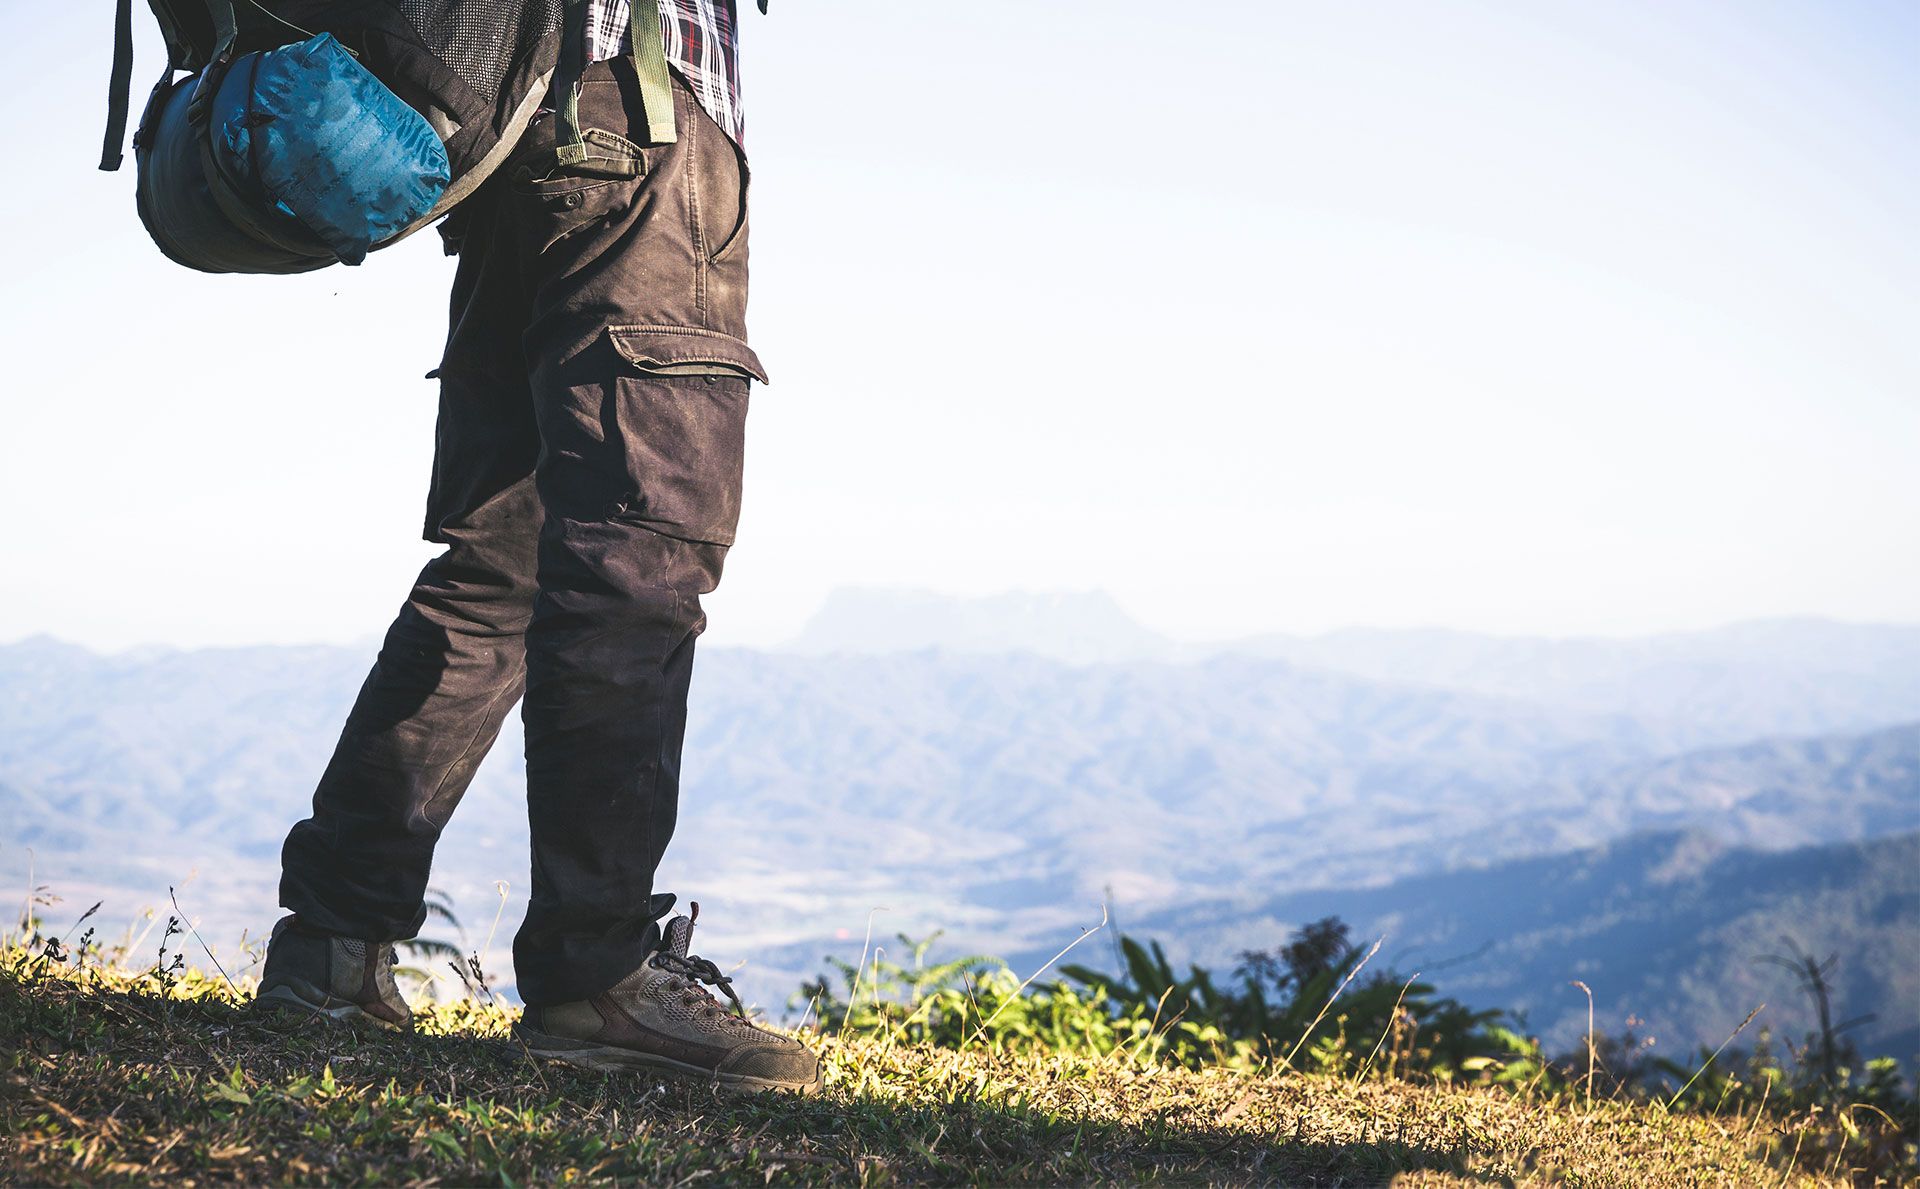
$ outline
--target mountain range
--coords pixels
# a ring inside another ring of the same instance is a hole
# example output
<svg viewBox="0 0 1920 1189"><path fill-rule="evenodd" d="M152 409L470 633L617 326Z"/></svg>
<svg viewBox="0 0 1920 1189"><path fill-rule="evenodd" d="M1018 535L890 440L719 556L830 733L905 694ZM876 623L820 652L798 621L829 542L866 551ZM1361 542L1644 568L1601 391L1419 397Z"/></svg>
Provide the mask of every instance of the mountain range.
<svg viewBox="0 0 1920 1189"><path fill-rule="evenodd" d="M1379 896L1467 898L1509 864L1658 847L1635 839L1681 835L1731 854L1843 849L1920 828L1920 628L1785 621L1634 640L1517 640L1428 632L1355 632L1201 647L1161 641L1102 596L1014 596L981 602L859 592L837 598L788 650L709 649L696 673L680 828L660 884L702 902L703 945L713 954L752 954L739 979L762 1003L775 1004L829 952L858 952L871 916L876 937L944 929L952 946L1041 962L1110 907L1122 924L1177 923L1181 951L1218 964L1238 946L1275 944L1303 894L1361 924L1392 918ZM11 823L0 872L50 883L72 903L106 897L108 921L165 901L170 884L216 946L271 922L275 854L288 824L300 815L371 654L337 647L147 650L107 656L39 637L0 648L0 801ZM527 872L517 735L509 730L483 768L442 847L434 882L451 892L475 947L487 938L501 880L509 901L488 957L500 969ZM1758 902L1729 893L1689 929L1733 928ZM1706 1028L1708 1013L1675 1011L1675 1035ZM1649 875L1627 863L1617 881L1647 887ZM1578 956L1542 950L1539 971Z"/></svg>
<svg viewBox="0 0 1920 1189"><path fill-rule="evenodd" d="M1829 975L1836 1023L1868 1015L1849 1035L1868 1053L1920 1058L1920 831L1887 837L1774 851L1732 846L1699 831L1635 834L1592 848L1408 878L1374 889L1330 889L1263 899L1254 891L1187 905L1127 922L1127 928L1169 940L1168 950L1189 960L1227 959L1247 949L1271 948L1292 924L1338 914L1363 944L1385 937L1378 961L1407 979L1418 973L1463 1002L1513 1011L1555 1052L1572 1051L1585 1033L1588 1004L1575 979L1589 984L1599 1025L1618 1035L1632 1018L1637 1035L1654 1039L1658 1054L1679 1060L1695 1045L1723 1040L1754 1008L1765 1008L1748 1043L1763 1029L1796 1044L1816 1027L1816 1014L1796 976L1772 960L1801 954L1837 959Z"/></svg>

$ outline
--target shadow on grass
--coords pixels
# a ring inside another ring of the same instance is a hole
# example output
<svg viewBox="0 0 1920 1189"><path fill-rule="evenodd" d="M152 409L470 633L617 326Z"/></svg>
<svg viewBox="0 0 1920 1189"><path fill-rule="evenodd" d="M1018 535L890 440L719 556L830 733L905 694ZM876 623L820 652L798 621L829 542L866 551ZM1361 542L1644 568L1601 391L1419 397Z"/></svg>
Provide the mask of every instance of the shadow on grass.
<svg viewBox="0 0 1920 1189"><path fill-rule="evenodd" d="M881 1094L832 1089L817 1098L725 1093L695 1079L583 1071L531 1060L512 1040L409 1035L256 1015L231 1005L46 983L31 988L0 980L0 1026L19 1046L6 1056L22 1105L5 1125L16 1144L7 1180L70 1182L183 1176L276 1181L354 1180L521 1184L579 1177L664 1182L691 1178L936 1182L1245 1181L1311 1185L1381 1184L1400 1173L1431 1170L1474 1179L1464 1145L1392 1133L1390 1122L1321 1118L1306 1100L1256 1125L1253 1111L1221 1124L1221 1104L1142 1083L1083 1088L1084 1107L1054 1111L1033 1104L1040 1088L1004 1079L941 1096L933 1070L889 1074Z"/></svg>

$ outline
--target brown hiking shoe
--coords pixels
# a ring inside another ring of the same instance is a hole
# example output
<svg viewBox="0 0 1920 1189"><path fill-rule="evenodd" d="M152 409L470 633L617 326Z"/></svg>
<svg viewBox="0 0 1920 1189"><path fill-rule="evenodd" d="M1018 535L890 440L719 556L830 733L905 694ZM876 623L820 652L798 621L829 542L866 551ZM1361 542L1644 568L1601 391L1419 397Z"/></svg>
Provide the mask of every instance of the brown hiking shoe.
<svg viewBox="0 0 1920 1189"><path fill-rule="evenodd" d="M688 949L698 906L694 903L691 916L677 916L668 922L661 945L642 965L610 989L587 1000L544 1007L528 1007L515 1032L533 1054L590 1068L667 1070L708 1077L724 1085L755 1090L787 1090L805 1094L817 1092L822 1084L819 1059L799 1042L750 1023L727 977L708 959L689 956ZM739 1014L728 1012L701 983L720 987Z"/></svg>
<svg viewBox="0 0 1920 1189"><path fill-rule="evenodd" d="M318 1015L340 1020L364 1022L406 1031L412 1028L411 1011L397 989L392 972L396 949L392 944L337 937L305 929L290 915L274 926L255 1006L257 1010Z"/></svg>

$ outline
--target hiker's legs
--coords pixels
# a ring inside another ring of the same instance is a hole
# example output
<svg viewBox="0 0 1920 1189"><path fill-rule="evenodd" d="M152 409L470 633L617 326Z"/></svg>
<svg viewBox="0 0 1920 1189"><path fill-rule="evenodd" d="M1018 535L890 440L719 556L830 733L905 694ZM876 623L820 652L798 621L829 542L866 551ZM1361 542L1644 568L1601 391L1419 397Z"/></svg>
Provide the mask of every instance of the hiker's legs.
<svg viewBox="0 0 1920 1189"><path fill-rule="evenodd" d="M542 444L536 484L546 514L538 549L538 593L527 637L526 727L532 858L532 903L514 944L518 991L529 1004L577 1001L607 989L638 966L659 937L653 875L675 825L687 695L696 639L705 622L699 597L715 588L738 517L748 374L759 368L744 344L744 169L732 144L677 87L678 142L649 147L625 60L590 67L581 100L582 125L613 136L590 139L598 159L585 170L556 170L540 154L552 146L553 130L538 125L506 187L534 284L534 317L524 340Z"/></svg>
<svg viewBox="0 0 1920 1189"><path fill-rule="evenodd" d="M637 966L658 937L652 876L674 827L693 642L705 624L699 597L715 588L738 515L748 378L759 369L745 343L745 162L682 88L676 87L679 140L652 147L626 60L589 66L579 109L595 150L585 167L551 168L552 128L542 121L505 169L455 215L463 227L428 536L451 546L422 576L357 704L307 820L288 839L282 900L314 928L374 940L414 934L434 843L523 683L532 853L532 903L514 946L519 991L529 1003L577 1001L607 988Z"/></svg>
<svg viewBox="0 0 1920 1189"><path fill-rule="evenodd" d="M539 446L518 340L528 318L526 291L510 241L502 251L486 234L490 222L483 194L459 218L474 227L455 278L449 341L441 369L441 407L426 536L448 548L424 568L388 634L315 794L312 817L295 825L284 846L281 900L309 928L363 940L396 940L414 936L425 919L423 899L435 844L524 685L524 635L533 604L536 541L542 516L531 477Z"/></svg>
<svg viewBox="0 0 1920 1189"><path fill-rule="evenodd" d="M292 828L284 848L280 901L310 927L348 937L386 941L414 937L425 918L423 899L435 844L522 689L524 670L522 634L531 593L530 576L516 577L514 559L492 556L492 540L479 546L458 543L426 567L391 627L314 795L313 815Z"/></svg>

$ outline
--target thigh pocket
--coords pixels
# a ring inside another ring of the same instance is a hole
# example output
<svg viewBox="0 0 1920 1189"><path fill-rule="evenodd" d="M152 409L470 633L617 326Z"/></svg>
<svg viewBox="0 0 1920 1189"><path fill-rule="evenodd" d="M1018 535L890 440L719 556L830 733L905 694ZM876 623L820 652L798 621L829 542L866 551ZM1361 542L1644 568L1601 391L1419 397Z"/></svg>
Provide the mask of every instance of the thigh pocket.
<svg viewBox="0 0 1920 1189"><path fill-rule="evenodd" d="M608 511L609 515L679 539L728 546L733 542L740 510L744 449L744 426L751 380L767 380L757 356L746 343L729 335L701 328L633 325L609 327L608 336L622 368L616 381L614 427L620 438L629 489Z"/></svg>
<svg viewBox="0 0 1920 1189"><path fill-rule="evenodd" d="M508 184L522 206L542 252L567 235L627 207L648 167L644 150L627 139L609 131L595 128L583 132L587 153L583 161L561 165L551 145L543 144L508 167Z"/></svg>

